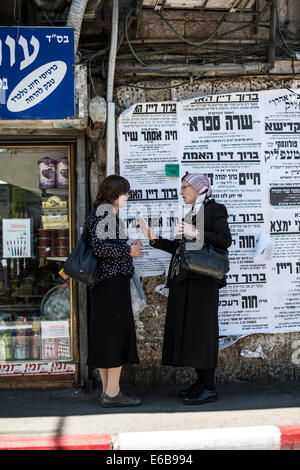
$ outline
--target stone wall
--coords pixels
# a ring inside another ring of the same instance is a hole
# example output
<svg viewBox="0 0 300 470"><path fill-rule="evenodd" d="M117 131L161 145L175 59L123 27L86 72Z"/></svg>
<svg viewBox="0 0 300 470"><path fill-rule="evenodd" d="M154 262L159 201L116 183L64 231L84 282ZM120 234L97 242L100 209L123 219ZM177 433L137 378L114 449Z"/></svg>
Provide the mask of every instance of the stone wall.
<svg viewBox="0 0 300 470"><path fill-rule="evenodd" d="M204 95L248 91L255 91L280 88L300 88L300 76L295 75L297 63L286 56L278 68L280 75L272 77L268 75L239 77L230 73L219 75L215 72L206 73L203 77L182 75L174 77L154 76L149 73L145 78L138 74L124 75L116 70L115 92L114 96L117 116L134 103L155 101L180 100ZM220 352L217 373L217 382L272 381L299 380L300 368L292 362L292 354L295 353L296 341L300 339L300 333L286 333L284 334L254 334L241 338L234 344ZM143 282L148 305L136 321L138 348L141 362L139 366L127 366L122 373L122 382L134 384L144 383L153 384L188 383L194 378L194 370L187 368L161 367L161 354L167 298L154 289L165 282L165 276L143 278ZM161 64L163 54L198 54L200 64L204 53L211 54L243 48L237 41L265 40L267 45L269 31L266 25L269 21L269 9L264 10L267 4L266 0L259 0L259 9L265 13L258 19L261 24L258 28L248 27L222 37L224 40L232 39L236 42L208 44L200 48L180 43L169 28L151 11L143 10L137 22L133 22L130 28L130 38L137 40L135 47L145 38L148 45L140 46L142 57L147 57L149 63L156 60ZM200 12L184 10L164 10L164 15L179 33L192 40L197 41L207 38L215 30L216 22L222 17L220 12ZM277 0L280 23L285 33L288 31L299 37L300 12L298 0ZM98 141L97 164L93 164L92 174L104 175L105 145ZM239 22L250 17L235 14L228 16L219 33L225 32L239 26ZM124 63L137 64L127 48L122 47L118 54L117 65ZM241 350L255 351L260 345L266 357L248 358L241 355ZM94 84L101 96L104 82ZM250 47L247 51L247 57L253 55ZM118 166L118 154L116 160Z"/></svg>
<svg viewBox="0 0 300 470"><path fill-rule="evenodd" d="M300 367L292 363L292 354L296 352L296 341L300 339L300 333L286 333L282 334L254 334L241 338L231 346L220 351L217 372L217 383L252 381L287 381L300 380ZM132 384L147 383L152 384L188 383L194 378L194 369L186 368L161 367L160 362L167 298L154 289L165 282L165 276L143 278L143 283L148 305L136 321L138 345L141 364L137 366L129 366L124 369L122 376L123 382ZM178 100L204 95L245 91L256 91L283 87L293 88L300 87L300 78L284 77L273 79L269 77L252 77L206 79L175 88L164 88L156 91L151 88L167 87L181 83L182 79L176 80L154 79L133 84L142 88L135 88L128 83L118 87L115 91L115 101L118 114L136 102ZM254 351L261 346L266 358L248 358L240 355L243 349Z"/></svg>

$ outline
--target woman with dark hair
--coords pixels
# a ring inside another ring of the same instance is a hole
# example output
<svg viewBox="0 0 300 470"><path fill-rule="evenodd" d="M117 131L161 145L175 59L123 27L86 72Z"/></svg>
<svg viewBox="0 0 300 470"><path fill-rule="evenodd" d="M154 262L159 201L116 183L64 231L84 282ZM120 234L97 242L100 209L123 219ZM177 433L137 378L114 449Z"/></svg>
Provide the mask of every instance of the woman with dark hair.
<svg viewBox="0 0 300 470"><path fill-rule="evenodd" d="M169 289L162 357L162 365L195 367L198 378L197 382L187 389L181 391L180 396L186 405L197 405L217 400L214 379L218 356L218 339L219 333L218 316L219 289L227 284L224 277L221 282L209 277L186 271L181 267L182 245L180 239L169 240L156 237L144 219L140 217L139 222L144 234L150 241L151 246L168 252L172 254L166 285ZM227 220L228 215L225 206L210 198L212 192L209 179L204 175L196 173L185 175L182 179L181 194L185 204L192 205L192 210L186 217L191 219L191 224L182 221L177 227L178 233L187 243L203 238L203 226L197 231L196 224L196 217L200 210L204 208L204 242L208 242L218 248L227 249L231 244L231 236Z"/></svg>
<svg viewBox="0 0 300 470"><path fill-rule="evenodd" d="M94 207L87 220L84 227L84 233L88 242L96 255L100 258L98 275L95 285L91 290L91 314L89 323L88 356L87 362L89 366L99 368L102 384L102 393L100 404L104 407L129 406L135 406L140 404L140 399L133 397L129 397L120 391L119 382L123 364L139 364L136 343L136 334L131 301L130 280L134 272L133 257L141 256L143 247L141 243L129 245L124 225L119 217L119 210L127 205L128 194L130 187L129 182L123 177L116 175L110 175L101 182Z"/></svg>

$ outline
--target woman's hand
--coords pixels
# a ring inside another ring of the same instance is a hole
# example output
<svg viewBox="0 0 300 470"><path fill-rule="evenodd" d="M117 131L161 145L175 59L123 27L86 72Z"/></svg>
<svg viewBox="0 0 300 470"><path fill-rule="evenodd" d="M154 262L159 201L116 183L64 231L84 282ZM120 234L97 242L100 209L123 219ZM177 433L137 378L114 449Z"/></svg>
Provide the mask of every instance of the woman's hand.
<svg viewBox="0 0 300 470"><path fill-rule="evenodd" d="M133 257L141 256L143 255L142 251L144 248L144 246L142 245L132 244L131 247L130 255Z"/></svg>
<svg viewBox="0 0 300 470"><path fill-rule="evenodd" d="M177 229L176 235L183 235L188 238L194 238L197 236L198 232L198 231L194 225L185 223L186 222L180 222L180 223L176 225L176 231Z"/></svg>
<svg viewBox="0 0 300 470"><path fill-rule="evenodd" d="M134 245L140 246L140 247L144 248L143 243L140 239L134 239L136 240L132 241L131 246Z"/></svg>
<svg viewBox="0 0 300 470"><path fill-rule="evenodd" d="M139 216L138 219L143 235L149 240L155 239L155 235L152 231L150 227L148 225L145 219L141 216Z"/></svg>

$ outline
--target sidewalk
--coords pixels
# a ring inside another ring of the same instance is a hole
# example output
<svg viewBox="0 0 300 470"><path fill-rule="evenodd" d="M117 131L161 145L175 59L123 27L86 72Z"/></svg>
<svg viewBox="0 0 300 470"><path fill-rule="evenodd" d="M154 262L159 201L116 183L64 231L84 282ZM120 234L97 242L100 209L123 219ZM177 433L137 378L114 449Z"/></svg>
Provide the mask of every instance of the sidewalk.
<svg viewBox="0 0 300 470"><path fill-rule="evenodd" d="M256 384L253 383L217 385L219 400L214 403L198 406L187 406L182 404L178 397L179 386L169 387L136 387L134 391L142 400L142 405L135 408L102 409L98 403L99 391L85 392L80 389L37 391L22 390L0 391L0 442L26 442L26 437L33 442L32 436L45 439L40 445L49 443L49 436L70 448L79 448L86 442L97 446L102 438L102 444L107 446L107 442L115 443L115 448L143 449L145 432L151 433L152 443L159 442L160 448L170 449L176 437L177 449L188 449L193 434L193 448L205 448L203 438L211 434L216 436L219 429L218 438L209 444L215 448L223 448L225 436L229 437L229 429L233 430L232 444L237 441L237 435L249 435L261 432L268 438L269 434L277 443L281 438L280 426L287 430L286 426L295 426L289 430L296 435L300 428L300 382ZM133 390L128 387L124 387L130 394ZM152 434L163 431L169 431L163 434ZM259 426L257 430L249 428ZM266 441L267 449L270 444ZM197 438L195 442L195 431Z"/></svg>

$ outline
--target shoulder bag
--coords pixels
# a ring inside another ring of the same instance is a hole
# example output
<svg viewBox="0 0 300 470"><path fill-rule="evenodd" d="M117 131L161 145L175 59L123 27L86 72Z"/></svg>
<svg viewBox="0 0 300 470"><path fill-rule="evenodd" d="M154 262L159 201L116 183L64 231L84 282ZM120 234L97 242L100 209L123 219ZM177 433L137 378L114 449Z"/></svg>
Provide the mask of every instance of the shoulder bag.
<svg viewBox="0 0 300 470"><path fill-rule="evenodd" d="M187 250L185 247L185 243L183 243L183 252L181 258L181 267L186 270L189 271L216 279L221 280L229 270L229 259L227 250L223 250L215 247L208 243L205 243L201 249L197 250Z"/></svg>
<svg viewBox="0 0 300 470"><path fill-rule="evenodd" d="M83 283L92 288L96 282L99 265L99 258L94 253L91 247L85 239L83 234L80 238L67 259L64 265L64 272L71 278L75 280Z"/></svg>

